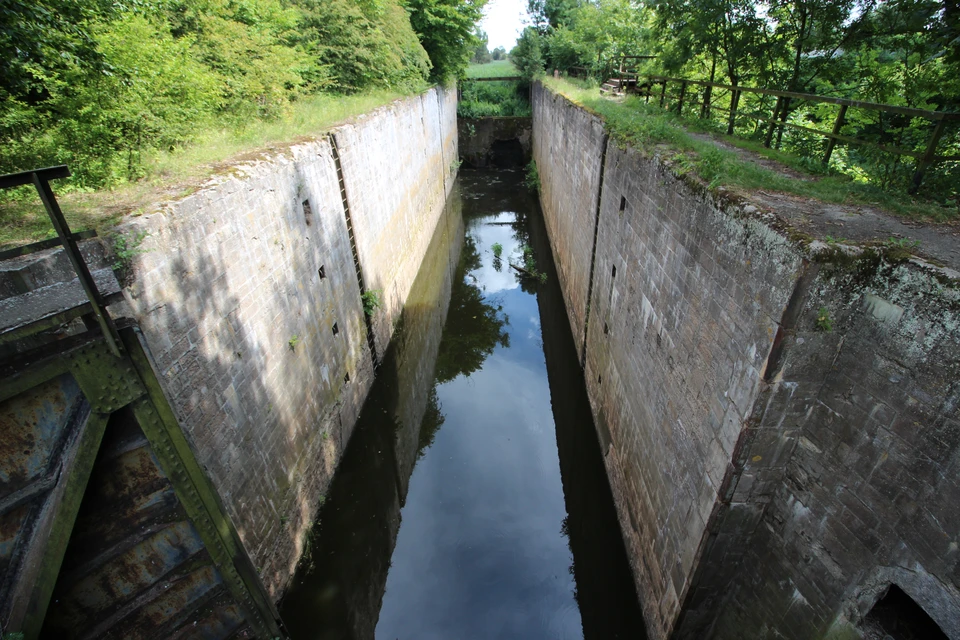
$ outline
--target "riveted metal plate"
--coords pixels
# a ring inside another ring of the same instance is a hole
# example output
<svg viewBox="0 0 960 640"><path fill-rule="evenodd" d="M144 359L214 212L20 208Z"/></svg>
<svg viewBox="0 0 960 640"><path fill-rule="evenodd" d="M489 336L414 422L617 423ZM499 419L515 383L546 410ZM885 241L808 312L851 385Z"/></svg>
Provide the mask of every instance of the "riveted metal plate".
<svg viewBox="0 0 960 640"><path fill-rule="evenodd" d="M110 413L129 404L144 394L145 390L137 372L128 359L114 356L102 341L84 344L65 356L71 361L71 368L81 388L95 410L102 413Z"/></svg>

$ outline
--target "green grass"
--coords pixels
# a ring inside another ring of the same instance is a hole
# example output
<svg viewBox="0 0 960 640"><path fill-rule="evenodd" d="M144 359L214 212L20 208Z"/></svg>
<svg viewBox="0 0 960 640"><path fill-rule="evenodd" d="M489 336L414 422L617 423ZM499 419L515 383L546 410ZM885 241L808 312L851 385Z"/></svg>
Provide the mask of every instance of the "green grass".
<svg viewBox="0 0 960 640"><path fill-rule="evenodd" d="M466 71L467 78L486 77L506 77L519 75L519 72L509 60L500 60L484 64L473 64L469 65Z"/></svg>
<svg viewBox="0 0 960 640"><path fill-rule="evenodd" d="M148 159L147 177L112 189L85 193L70 190L69 186L54 182L53 186L68 222L74 231L95 228L102 232L118 223L125 215L138 212L160 201L189 193L211 176L228 171L234 163L283 149L286 145L320 134L338 124L410 94L382 90L376 90L347 96L321 94L296 102L286 116L275 120L251 122L242 127L212 128L199 132L191 144L171 152L158 152ZM54 232L34 190L22 188L12 199L8 193L0 203L0 247L23 244L53 236Z"/></svg>
<svg viewBox="0 0 960 640"><path fill-rule="evenodd" d="M711 188L723 186L734 189L775 191L850 206L874 206L901 216L934 221L954 220L960 216L956 207L950 207L904 194L887 192L874 185L857 182L846 176L822 175L813 180L796 179L771 170L742 158L732 151L719 148L710 142L695 138L686 131L696 125L632 96L619 103L600 97L597 89L574 81L547 77L542 80L546 86L602 117L613 139L649 151L664 147L681 171L691 171L706 181ZM797 171L809 173L809 160L765 148L760 145L728 136L722 136L723 141L757 153L780 162Z"/></svg>

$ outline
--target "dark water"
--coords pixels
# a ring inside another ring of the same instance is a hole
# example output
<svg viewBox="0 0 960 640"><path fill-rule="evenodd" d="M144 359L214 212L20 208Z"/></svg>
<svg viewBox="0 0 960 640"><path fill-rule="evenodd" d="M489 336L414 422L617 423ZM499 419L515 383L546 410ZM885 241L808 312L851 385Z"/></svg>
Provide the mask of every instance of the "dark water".
<svg viewBox="0 0 960 640"><path fill-rule="evenodd" d="M643 626L571 336L536 199L522 186L522 171L464 171L435 235L398 329L321 511L310 549L281 605L281 614L294 640L333 639L429 640L484 639L644 638ZM547 283L523 275L508 265L521 263L524 246L529 247ZM491 249L498 242L504 250L499 261Z"/></svg>

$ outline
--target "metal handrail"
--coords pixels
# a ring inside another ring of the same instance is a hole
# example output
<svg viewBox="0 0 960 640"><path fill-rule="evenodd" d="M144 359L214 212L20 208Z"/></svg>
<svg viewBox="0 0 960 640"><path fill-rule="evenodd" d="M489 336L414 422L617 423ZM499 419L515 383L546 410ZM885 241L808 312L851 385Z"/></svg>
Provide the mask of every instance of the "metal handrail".
<svg viewBox="0 0 960 640"><path fill-rule="evenodd" d="M66 165L58 166L0 176L0 188L4 189L31 184L35 187L58 236L58 244L62 245L70 261L89 302L107 344L112 353L119 357L123 351L122 343L114 323L106 309L106 305L79 249L76 241L81 235L72 233L66 221L49 184L50 180L70 177L70 171Z"/></svg>

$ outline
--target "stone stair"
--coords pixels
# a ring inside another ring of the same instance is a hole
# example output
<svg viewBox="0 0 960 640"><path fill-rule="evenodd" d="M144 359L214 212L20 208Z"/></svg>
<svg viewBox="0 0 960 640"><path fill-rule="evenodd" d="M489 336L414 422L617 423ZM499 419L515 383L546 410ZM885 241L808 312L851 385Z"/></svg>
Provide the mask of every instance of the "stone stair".
<svg viewBox="0 0 960 640"><path fill-rule="evenodd" d="M621 87L621 80L618 78L609 78L601 85L600 90L601 94L616 96L622 96L624 93Z"/></svg>

